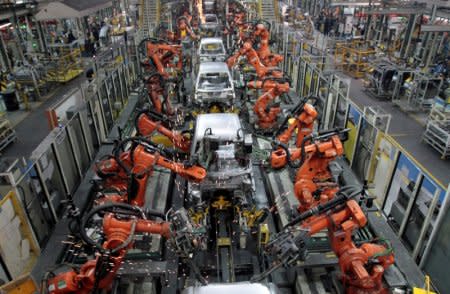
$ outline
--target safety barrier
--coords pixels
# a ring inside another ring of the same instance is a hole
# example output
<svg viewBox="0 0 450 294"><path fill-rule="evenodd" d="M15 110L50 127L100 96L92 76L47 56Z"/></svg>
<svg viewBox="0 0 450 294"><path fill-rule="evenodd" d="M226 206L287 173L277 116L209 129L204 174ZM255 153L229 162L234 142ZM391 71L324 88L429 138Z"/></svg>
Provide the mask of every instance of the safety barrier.
<svg viewBox="0 0 450 294"><path fill-rule="evenodd" d="M379 109L369 108L362 109L355 104L349 96L350 79L342 76L334 70L328 56L321 51L299 41L295 44L289 33L281 52L285 53L285 71L293 80L293 87L300 96L318 95L322 102L322 117L319 128L345 127L350 129L349 138L345 143L345 155L352 169L362 182L367 181L370 193L374 195L384 217L405 245L418 265L436 281L435 286L439 289L450 289L450 283L442 270L442 262L446 260L450 261L446 252L449 243L450 227L444 224L450 223L450 214L448 208L450 204L449 187L439 181L407 152L389 133L390 116Z"/></svg>
<svg viewBox="0 0 450 294"><path fill-rule="evenodd" d="M439 269L446 257L440 246L448 244L449 228L443 224L448 223L450 215L448 209L450 199L449 195L450 187L440 182L418 162L386 131L374 125L357 105L350 101L346 127L351 128L350 137L346 144L346 155L351 164L352 168L362 181L367 181L371 187L370 192L376 197L376 201L386 219L411 254L416 263L438 283L447 283L446 279L438 277L443 274ZM448 285L434 284L437 288L448 289Z"/></svg>
<svg viewBox="0 0 450 294"><path fill-rule="evenodd" d="M125 106L136 78L131 72L131 63L125 62L116 65L102 80L98 80L87 89L79 88L83 97L84 104L75 111L66 112L67 120L52 130L43 142L37 147L28 160L15 160L11 165L9 172L0 174L1 181L0 190L1 195L14 195L20 205L16 207L27 221L22 222L22 226L28 230L38 255L39 249L45 245L57 222L61 218L70 195L74 193L93 160L101 144L108 141L107 137L118 118L120 112ZM14 279L25 273L31 268L28 264L17 270L12 271L11 265L5 264L1 258L3 271L15 273L7 277L0 277L7 281ZM81 202L80 199L72 199L76 203ZM34 254L34 259L29 262L33 263L36 259Z"/></svg>

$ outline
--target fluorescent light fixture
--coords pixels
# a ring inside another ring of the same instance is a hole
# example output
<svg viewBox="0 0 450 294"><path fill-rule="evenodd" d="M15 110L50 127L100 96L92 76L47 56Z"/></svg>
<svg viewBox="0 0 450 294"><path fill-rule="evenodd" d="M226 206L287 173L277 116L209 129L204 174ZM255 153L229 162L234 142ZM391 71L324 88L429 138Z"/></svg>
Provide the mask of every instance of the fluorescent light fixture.
<svg viewBox="0 0 450 294"><path fill-rule="evenodd" d="M11 25L10 21L9 23L5 23L7 24L0 25L0 29L3 29L9 27Z"/></svg>

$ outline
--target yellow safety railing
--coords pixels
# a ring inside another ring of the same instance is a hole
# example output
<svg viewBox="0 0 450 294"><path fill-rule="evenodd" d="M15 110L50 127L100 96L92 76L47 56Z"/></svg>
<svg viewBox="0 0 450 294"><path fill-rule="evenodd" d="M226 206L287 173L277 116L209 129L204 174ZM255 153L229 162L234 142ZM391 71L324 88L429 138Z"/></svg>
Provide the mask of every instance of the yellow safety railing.
<svg viewBox="0 0 450 294"><path fill-rule="evenodd" d="M156 2L156 23L157 25L160 21L161 11L161 5L160 0L155 0Z"/></svg>
<svg viewBox="0 0 450 294"><path fill-rule="evenodd" d="M427 274L425 277L425 286L424 288L420 288L414 287L413 290L413 294L436 294L435 292L431 291L430 278Z"/></svg>
<svg viewBox="0 0 450 294"><path fill-rule="evenodd" d="M262 4L263 0L258 0L257 9L259 17L260 18L262 18L263 17L262 12Z"/></svg>
<svg viewBox="0 0 450 294"><path fill-rule="evenodd" d="M279 11L279 7L278 0L273 0L273 4L275 16L275 18L277 21L277 22L281 21L281 17Z"/></svg>

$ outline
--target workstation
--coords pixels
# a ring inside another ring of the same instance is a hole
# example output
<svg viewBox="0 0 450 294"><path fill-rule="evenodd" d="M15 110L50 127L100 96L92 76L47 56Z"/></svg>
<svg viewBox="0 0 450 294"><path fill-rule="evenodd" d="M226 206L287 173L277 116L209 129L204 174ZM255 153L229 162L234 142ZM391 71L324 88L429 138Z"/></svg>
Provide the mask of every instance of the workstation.
<svg viewBox="0 0 450 294"><path fill-rule="evenodd" d="M1 2L0 19L1 116L0 169L0 293L70 293L366 293L448 293L450 286L445 267L448 263L450 184L450 91L448 87L450 8L446 2L273 0L203 0L189 1L149 0L41 1Z"/></svg>

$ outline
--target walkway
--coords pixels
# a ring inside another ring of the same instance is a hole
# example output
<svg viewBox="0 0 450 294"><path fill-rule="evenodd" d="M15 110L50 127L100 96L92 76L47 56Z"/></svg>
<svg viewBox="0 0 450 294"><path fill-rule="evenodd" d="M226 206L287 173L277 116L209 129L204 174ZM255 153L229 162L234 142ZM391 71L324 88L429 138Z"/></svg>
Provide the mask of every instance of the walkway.
<svg viewBox="0 0 450 294"><path fill-rule="evenodd" d="M437 152L431 147L420 140L425 129L423 115L419 116L405 113L395 106L391 101L379 100L370 96L365 92L361 81L356 79L352 79L351 84L349 98L354 102L362 109L366 106L379 106L392 116L390 126L388 133L399 143L403 149L413 157L434 177L445 187L450 183L450 160L442 160Z"/></svg>
<svg viewBox="0 0 450 294"><path fill-rule="evenodd" d="M53 105L63 98L66 93L73 88L81 84L85 79L84 72L81 75L60 87L55 91L51 97L34 109L14 127L18 138L19 139L3 150L1 156L10 157L29 157L31 153L49 133L50 131L45 114L45 110Z"/></svg>

